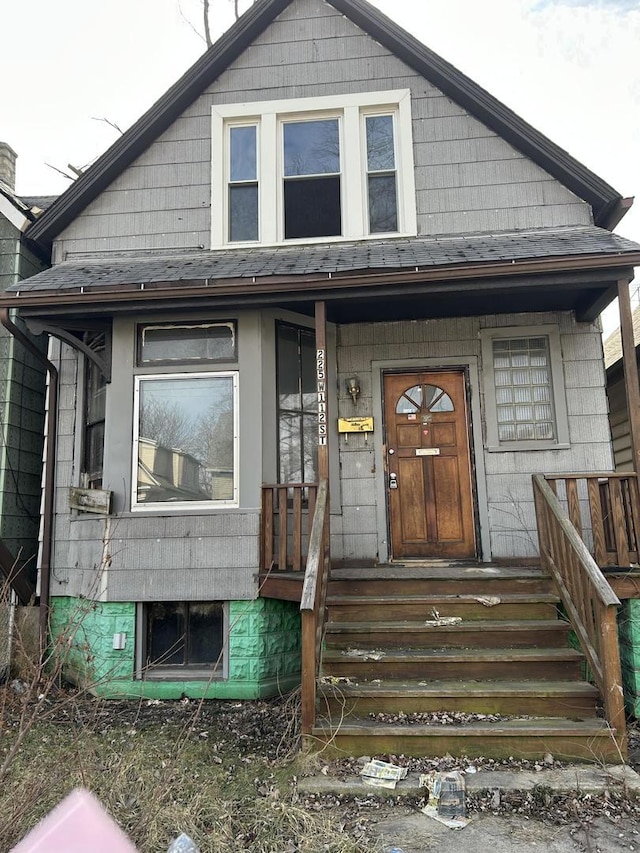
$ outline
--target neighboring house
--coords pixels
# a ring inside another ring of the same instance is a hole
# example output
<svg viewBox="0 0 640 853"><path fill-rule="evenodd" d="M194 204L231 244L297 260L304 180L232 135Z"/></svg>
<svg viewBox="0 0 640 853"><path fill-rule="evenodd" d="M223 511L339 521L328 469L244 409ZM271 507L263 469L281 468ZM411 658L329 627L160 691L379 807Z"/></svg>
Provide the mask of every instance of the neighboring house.
<svg viewBox="0 0 640 853"><path fill-rule="evenodd" d="M380 566L392 587L410 561L439 559L466 578L456 562L529 561L538 555L531 473L607 471L613 467L598 316L640 259L640 246L610 233L628 205L619 193L363 0L260 0L31 227L27 237L52 254L52 268L13 288L1 304L18 308L26 324L54 336L50 356L60 371L52 561L42 569L49 577L53 636L81 621L68 671L103 695L255 697L291 688L300 680L300 598L285 568L299 569L307 546L302 521L313 515L317 481L329 479L332 560L336 566ZM436 609L424 601L422 621Z"/></svg>
<svg viewBox="0 0 640 853"><path fill-rule="evenodd" d="M625 471L635 470L632 458L631 438L629 426L629 418L623 368L621 335L619 327L608 336L604 343L604 354L606 371L607 393L609 408L609 416L613 446L615 466L616 470ZM638 360L637 342L640 342L640 306L636 306L632 316L633 335L636 346L636 359Z"/></svg>
<svg viewBox="0 0 640 853"><path fill-rule="evenodd" d="M35 591L42 470L42 457L45 399L45 372L41 363L4 329L0 326L0 540L9 553L2 556L3 563L16 561L19 566L25 566L27 579ZM24 241L24 232L53 201L51 197L18 197L15 192L15 176L16 154L7 143L0 142L0 292L48 267L47 253ZM46 343L41 339L33 339L45 355Z"/></svg>
<svg viewBox="0 0 640 853"><path fill-rule="evenodd" d="M26 603L34 596L36 588L38 539L42 469L43 432L45 401L45 374L42 364L2 327L0 327L0 679L8 671L10 660L13 606L8 590L13 589L22 603ZM15 192L16 154L7 143L0 142L0 292L47 267L46 256L27 246L23 238L24 231L53 199L19 198ZM44 341L38 345L43 354L47 351Z"/></svg>

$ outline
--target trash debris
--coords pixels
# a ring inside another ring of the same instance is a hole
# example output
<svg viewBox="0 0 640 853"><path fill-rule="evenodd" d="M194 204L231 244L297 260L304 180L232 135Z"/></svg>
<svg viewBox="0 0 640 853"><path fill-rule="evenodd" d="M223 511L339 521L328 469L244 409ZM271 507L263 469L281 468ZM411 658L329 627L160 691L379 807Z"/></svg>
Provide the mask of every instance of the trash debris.
<svg viewBox="0 0 640 853"><path fill-rule="evenodd" d="M433 818L451 829L461 829L467 826L469 822L466 811L465 788L464 775L458 771L440 772L434 771L420 776L420 785L427 788L429 796L427 804L421 811L426 815Z"/></svg>
<svg viewBox="0 0 640 853"><path fill-rule="evenodd" d="M385 656L385 652L378 650L356 649L348 649L344 654L350 657L356 657L361 658L364 660L380 660Z"/></svg>
<svg viewBox="0 0 640 853"><path fill-rule="evenodd" d="M320 683L328 685L353 685L354 683L351 678L347 677L340 676L326 675L328 676L323 676L319 679Z"/></svg>
<svg viewBox="0 0 640 853"><path fill-rule="evenodd" d="M487 607L492 607L501 603L501 599L497 596L478 596L475 600Z"/></svg>
<svg viewBox="0 0 640 853"><path fill-rule="evenodd" d="M186 833L181 833L178 837L173 840L169 846L167 853L199 853L199 849L190 837Z"/></svg>
<svg viewBox="0 0 640 853"><path fill-rule="evenodd" d="M395 789L397 782L407 777L407 769L393 764L375 759L365 764L360 773L364 783L374 787L381 787L391 789Z"/></svg>
<svg viewBox="0 0 640 853"><path fill-rule="evenodd" d="M438 616L435 618L430 620L426 620L424 623L425 626L429 626L440 627L454 625L458 624L462 622L462 617L456 617L452 616L448 617L442 617Z"/></svg>
<svg viewBox="0 0 640 853"><path fill-rule="evenodd" d="M464 569L465 573L477 574L475 573L496 575L500 573L500 569L490 567L484 568L470 567L472 568Z"/></svg>

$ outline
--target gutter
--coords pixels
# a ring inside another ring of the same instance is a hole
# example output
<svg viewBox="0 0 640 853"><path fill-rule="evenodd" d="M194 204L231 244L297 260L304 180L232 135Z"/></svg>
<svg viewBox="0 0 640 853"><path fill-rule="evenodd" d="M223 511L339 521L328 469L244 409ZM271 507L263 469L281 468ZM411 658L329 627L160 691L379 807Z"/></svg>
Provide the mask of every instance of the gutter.
<svg viewBox="0 0 640 853"><path fill-rule="evenodd" d="M39 642L40 664L43 663L47 646L52 548L55 460L57 428L58 372L55 366L34 344L30 339L10 318L8 308L0 308L0 324L17 340L44 366L49 378L47 416L47 431L44 452L45 463L44 478L44 499L42 513L42 548L40 564Z"/></svg>

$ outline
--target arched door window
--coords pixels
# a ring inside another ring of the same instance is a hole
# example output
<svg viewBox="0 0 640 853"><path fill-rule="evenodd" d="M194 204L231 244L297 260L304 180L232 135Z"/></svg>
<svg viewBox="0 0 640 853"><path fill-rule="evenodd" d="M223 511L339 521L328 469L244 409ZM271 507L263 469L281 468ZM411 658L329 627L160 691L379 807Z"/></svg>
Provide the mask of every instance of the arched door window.
<svg viewBox="0 0 640 853"><path fill-rule="evenodd" d="M396 414L415 414L419 412L449 412L454 411L454 405L449 395L440 387L428 384L419 384L408 388L399 398L396 405Z"/></svg>

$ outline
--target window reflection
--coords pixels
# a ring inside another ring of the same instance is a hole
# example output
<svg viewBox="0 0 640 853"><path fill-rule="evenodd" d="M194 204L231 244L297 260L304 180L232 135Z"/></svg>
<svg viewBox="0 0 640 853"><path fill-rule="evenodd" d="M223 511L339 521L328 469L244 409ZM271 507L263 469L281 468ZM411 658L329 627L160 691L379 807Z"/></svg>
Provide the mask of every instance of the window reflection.
<svg viewBox="0 0 640 853"><path fill-rule="evenodd" d="M235 496L234 421L234 376L229 374L201 375L186 374L180 376L140 377L138 394L137 503L199 501L233 501Z"/></svg>

